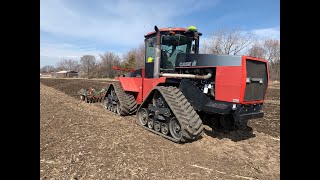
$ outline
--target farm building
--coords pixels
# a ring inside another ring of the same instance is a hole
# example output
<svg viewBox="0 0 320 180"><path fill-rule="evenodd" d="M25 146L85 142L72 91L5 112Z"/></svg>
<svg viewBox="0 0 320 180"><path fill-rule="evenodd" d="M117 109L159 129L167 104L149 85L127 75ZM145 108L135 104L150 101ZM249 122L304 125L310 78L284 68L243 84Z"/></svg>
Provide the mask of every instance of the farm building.
<svg viewBox="0 0 320 180"><path fill-rule="evenodd" d="M58 71L60 72L56 72L56 77L59 78L67 78L68 77L69 78L74 77L78 77L78 72L76 71Z"/></svg>
<svg viewBox="0 0 320 180"><path fill-rule="evenodd" d="M47 78L54 76L54 73L40 73L40 77Z"/></svg>

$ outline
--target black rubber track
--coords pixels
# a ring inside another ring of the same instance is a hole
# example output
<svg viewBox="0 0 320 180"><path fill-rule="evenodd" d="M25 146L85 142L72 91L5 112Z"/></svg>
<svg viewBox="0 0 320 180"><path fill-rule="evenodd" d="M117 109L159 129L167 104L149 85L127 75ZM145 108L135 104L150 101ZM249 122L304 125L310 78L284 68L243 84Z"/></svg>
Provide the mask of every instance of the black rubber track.
<svg viewBox="0 0 320 180"><path fill-rule="evenodd" d="M125 93L119 81L115 81L111 83L110 84L108 88L107 93L110 92L110 88L113 87L117 96L118 99L120 103L121 113L120 115L124 115L122 116L129 115L135 113L137 108L137 104L133 95L132 95Z"/></svg>
<svg viewBox="0 0 320 180"><path fill-rule="evenodd" d="M136 102L136 100L134 96L134 95L127 93L126 93L128 101L129 99L128 104L129 110L129 114L132 114L136 113L137 109L137 105L138 106Z"/></svg>
<svg viewBox="0 0 320 180"><path fill-rule="evenodd" d="M180 123L181 127L182 137L179 142L187 142L192 141L196 139L200 136L202 135L204 129L202 121L197 113L179 89L173 86L159 86L154 88L154 90L150 93L146 99L146 102L145 102L139 107L142 108L151 102L151 98L153 95L155 91L159 91L160 93L163 97L173 113ZM164 136L166 135L161 135Z"/></svg>

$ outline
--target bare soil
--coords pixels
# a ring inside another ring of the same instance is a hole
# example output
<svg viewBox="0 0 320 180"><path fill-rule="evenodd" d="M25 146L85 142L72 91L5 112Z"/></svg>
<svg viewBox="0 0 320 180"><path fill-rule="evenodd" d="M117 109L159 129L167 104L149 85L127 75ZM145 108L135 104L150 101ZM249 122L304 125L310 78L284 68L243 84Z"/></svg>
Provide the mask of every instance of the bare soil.
<svg viewBox="0 0 320 180"><path fill-rule="evenodd" d="M263 118L249 121L249 128L245 130L226 133L213 131L207 126L202 138L192 143L182 144L177 144L145 130L135 123L135 116L121 117L103 109L100 104L88 104L80 100L76 94L81 88L87 88L91 86L100 89L107 85L107 81L101 81L81 79L54 79L46 78L40 80L40 175L41 179L176 179L280 179L280 107L279 97L273 97L269 95L280 96L279 92L267 95L268 100L264 105L265 117Z"/></svg>

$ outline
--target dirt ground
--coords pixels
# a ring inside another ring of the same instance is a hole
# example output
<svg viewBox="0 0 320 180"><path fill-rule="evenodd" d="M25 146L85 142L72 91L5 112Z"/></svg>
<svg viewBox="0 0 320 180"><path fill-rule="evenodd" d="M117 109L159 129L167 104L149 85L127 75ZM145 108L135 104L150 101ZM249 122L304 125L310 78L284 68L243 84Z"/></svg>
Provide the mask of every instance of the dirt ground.
<svg viewBox="0 0 320 180"><path fill-rule="evenodd" d="M88 104L81 101L76 94L81 88L87 88L91 86L99 89L106 86L107 81L79 79L53 79L48 78L40 80L40 175L41 179L177 179L280 179L280 83L273 83L269 85L267 100L264 105L265 117L260 119L250 120L248 130L229 133L215 132L206 126L205 132L201 139L192 143L182 144L176 144L159 136L147 131L135 124L135 116L121 117L103 109L100 104Z"/></svg>

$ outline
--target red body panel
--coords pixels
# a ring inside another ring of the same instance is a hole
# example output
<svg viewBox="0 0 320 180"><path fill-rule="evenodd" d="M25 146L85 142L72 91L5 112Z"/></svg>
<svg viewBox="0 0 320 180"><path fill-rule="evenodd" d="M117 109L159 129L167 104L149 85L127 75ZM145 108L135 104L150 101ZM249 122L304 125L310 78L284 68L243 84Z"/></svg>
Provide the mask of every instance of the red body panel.
<svg viewBox="0 0 320 180"><path fill-rule="evenodd" d="M262 59L246 56L242 56L242 65L240 66L224 66L216 67L216 88L215 90L216 100L244 104L250 104L263 103L264 101L265 100L253 101L244 101L244 96L246 88L246 75L247 77L246 68L246 59L261 61L267 63L267 61ZM269 82L269 73L268 74L268 84ZM267 67L267 72L269 72L268 70L268 64Z"/></svg>
<svg viewBox="0 0 320 180"><path fill-rule="evenodd" d="M142 84L143 78L139 77L120 77L118 78L117 78L120 82L124 91L136 92L137 93L136 100L139 105L142 101Z"/></svg>
<svg viewBox="0 0 320 180"><path fill-rule="evenodd" d="M138 104L141 104L143 100L147 97L151 90L159 84L162 83L164 83L166 79L165 77L155 78L144 78L144 70L143 73L143 77L120 77L114 78L118 80L119 80L121 84L124 91L137 92L136 101Z"/></svg>
<svg viewBox="0 0 320 180"><path fill-rule="evenodd" d="M139 92L142 87L142 78L132 77L128 78L130 77L119 77L118 79L120 82L124 91Z"/></svg>
<svg viewBox="0 0 320 180"><path fill-rule="evenodd" d="M151 90L158 85L158 84L163 83L167 80L166 79L165 77L162 77L158 78L144 78L143 91L143 100L147 97ZM138 102L139 104L142 102Z"/></svg>
<svg viewBox="0 0 320 180"><path fill-rule="evenodd" d="M216 68L215 93L216 100L222 101L233 102L239 103L240 101L241 81L242 82L241 77L242 79L242 67L240 66L222 66Z"/></svg>

